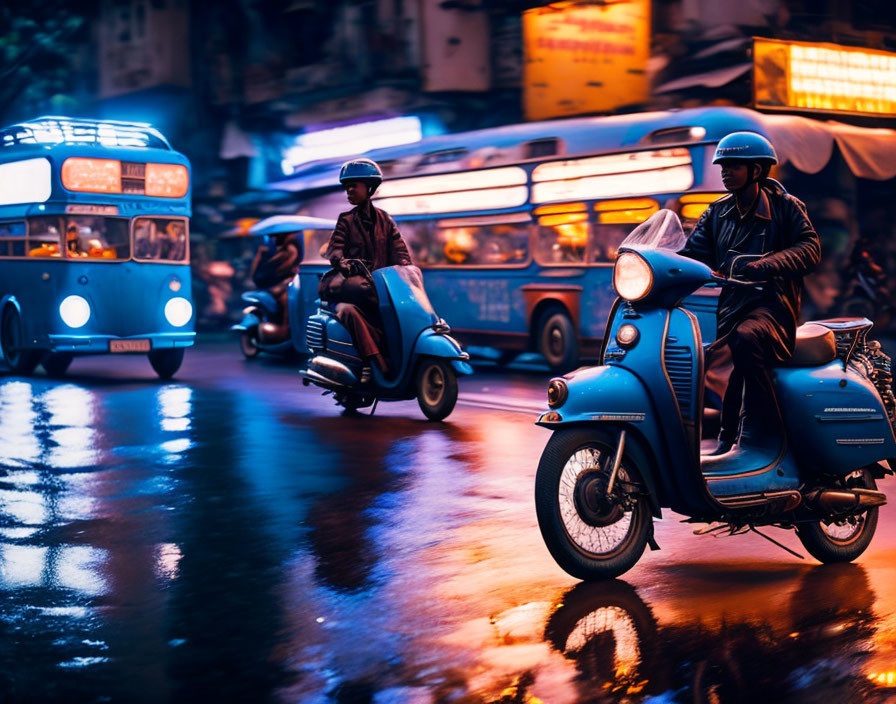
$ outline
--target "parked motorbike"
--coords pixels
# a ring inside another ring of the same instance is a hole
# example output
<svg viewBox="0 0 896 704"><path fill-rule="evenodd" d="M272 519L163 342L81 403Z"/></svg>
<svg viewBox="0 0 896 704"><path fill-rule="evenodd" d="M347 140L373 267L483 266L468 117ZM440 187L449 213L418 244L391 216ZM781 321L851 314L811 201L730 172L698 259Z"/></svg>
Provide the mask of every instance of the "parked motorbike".
<svg viewBox="0 0 896 704"><path fill-rule="evenodd" d="M584 580L611 579L634 567L647 545L657 550L652 518L661 518L664 507L685 516L689 522L714 524L694 533L738 534L753 531L784 548L757 528L764 526L793 529L806 551L823 563L855 560L871 542L885 497L875 484L896 466L896 401L893 396L890 361L877 342L865 339L872 322L862 318L815 321L799 327L793 359L773 371L785 422L779 447L700 457L704 380L704 349L695 316L679 305L681 299L709 281L724 285L758 285L724 278L697 261L676 254L686 239L676 214L663 209L633 231L620 247L613 276L618 298L609 316L600 366L581 369L549 382L547 411L536 422L554 431L541 457L535 481L536 510L541 533L554 559L567 573Z"/></svg>
<svg viewBox="0 0 896 704"><path fill-rule="evenodd" d="M423 287L422 274L416 266L392 266L364 273L371 278L377 292L389 357L396 368L395 376L387 379L379 369L365 365L355 347L349 332L336 318L336 304L318 300L319 310L308 319L306 327L307 344L313 354L302 374L304 385L314 384L333 394L337 403L350 412L370 406L373 413L379 400L394 401L415 399L428 419L437 421L446 418L454 408L458 395L458 375L472 374L468 355L449 334L450 328L433 310Z"/></svg>

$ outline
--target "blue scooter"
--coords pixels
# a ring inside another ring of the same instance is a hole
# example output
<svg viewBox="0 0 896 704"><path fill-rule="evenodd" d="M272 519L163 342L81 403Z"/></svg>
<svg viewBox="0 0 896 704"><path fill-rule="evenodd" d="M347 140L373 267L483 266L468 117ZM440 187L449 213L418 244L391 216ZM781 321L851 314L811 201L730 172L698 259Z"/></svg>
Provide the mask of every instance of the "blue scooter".
<svg viewBox="0 0 896 704"><path fill-rule="evenodd" d="M281 323L281 314L276 299L266 290L246 291L240 296L244 304L242 320L229 328L239 335L240 350L247 359L253 359L263 352L287 358L305 352L301 336L304 326L296 323L301 319L302 302L300 298L300 282L297 274L288 284L287 301L288 330ZM276 215L260 221L250 228L250 234L269 238L281 233L321 230L331 233L335 226L335 221L308 216Z"/></svg>
<svg viewBox="0 0 896 704"><path fill-rule="evenodd" d="M314 384L333 394L337 403L350 412L372 406L372 414L379 400L394 401L415 399L428 419L440 422L452 412L458 397L458 375L472 374L469 356L449 334L450 328L433 310L423 287L422 274L416 266L392 266L365 273L372 279L378 296L389 356L396 369L394 377L386 378L377 368L365 365L353 343L349 332L336 318L336 304L318 300L318 311L306 322L306 341L313 354L302 374L304 385Z"/></svg>
<svg viewBox="0 0 896 704"><path fill-rule="evenodd" d="M756 285L723 278L701 263L677 254L686 239L676 214L663 209L633 231L620 247L613 275L618 298L608 318L601 366L581 369L549 382L547 410L536 423L554 431L540 459L535 482L536 512L541 533L554 559L570 575L585 580L611 579L634 567L647 545L657 550L652 521L668 508L695 523L720 523L694 533L737 534L752 531L793 553L756 528L764 525L794 530L805 549L820 562L850 562L859 556L871 541L885 496L875 484L896 466L896 402L893 395L890 361L877 342L865 339L872 323L864 318L817 321L799 327L793 358L773 374L785 422L778 450L737 452L701 458L704 348L695 316L679 303L703 284Z"/></svg>

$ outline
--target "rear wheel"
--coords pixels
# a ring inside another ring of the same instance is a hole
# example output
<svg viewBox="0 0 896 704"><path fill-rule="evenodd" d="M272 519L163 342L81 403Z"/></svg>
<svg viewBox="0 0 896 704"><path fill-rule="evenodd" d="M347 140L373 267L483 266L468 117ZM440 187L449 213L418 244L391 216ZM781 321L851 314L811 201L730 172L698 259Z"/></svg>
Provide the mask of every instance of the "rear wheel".
<svg viewBox="0 0 896 704"><path fill-rule="evenodd" d="M418 366L416 378L417 400L421 409L429 420L440 421L450 415L456 403L458 396L458 384L455 372L445 360L439 359L424 359Z"/></svg>
<svg viewBox="0 0 896 704"><path fill-rule="evenodd" d="M73 355L65 353L49 353L42 359L41 364L49 377L54 378L60 378L64 376L73 359Z"/></svg>
<svg viewBox="0 0 896 704"><path fill-rule="evenodd" d="M544 357L552 371L559 372L569 371L577 364L579 355L578 350L578 342L575 328L568 314L563 309L553 308L547 311L541 316L538 328L537 347L539 353Z"/></svg>
<svg viewBox="0 0 896 704"><path fill-rule="evenodd" d="M832 520L823 520L818 522L797 524L796 531L799 540L812 556L823 563L851 562L860 556L867 548L875 533L879 511L878 507L872 507L861 513ZM845 478L843 483L846 488L862 488L876 490L876 482L868 469L862 469L855 472Z"/></svg>
<svg viewBox="0 0 896 704"><path fill-rule="evenodd" d="M17 309L12 305L7 305L2 314L0 321L0 345L4 359L15 374L28 375L32 373L40 360L41 354L39 350L23 349L24 339L24 333L20 315Z"/></svg>
<svg viewBox="0 0 896 704"><path fill-rule="evenodd" d="M617 577L633 567L642 554L648 539L652 522L646 500L641 494L638 482L639 472L628 453L624 453L611 493L606 492L618 441L611 432L601 429L570 429L554 432L543 453L536 473L535 491L536 511L540 530L550 552L560 567L578 579L593 581Z"/></svg>
<svg viewBox="0 0 896 704"><path fill-rule="evenodd" d="M154 370L160 378L165 379L171 378L179 369L183 360L184 354L184 348L167 348L165 349L153 350L148 353L148 357L151 365Z"/></svg>
<svg viewBox="0 0 896 704"><path fill-rule="evenodd" d="M251 359L257 357L261 350L258 345L257 334L257 328L252 328L241 333L240 338L240 349L246 359Z"/></svg>

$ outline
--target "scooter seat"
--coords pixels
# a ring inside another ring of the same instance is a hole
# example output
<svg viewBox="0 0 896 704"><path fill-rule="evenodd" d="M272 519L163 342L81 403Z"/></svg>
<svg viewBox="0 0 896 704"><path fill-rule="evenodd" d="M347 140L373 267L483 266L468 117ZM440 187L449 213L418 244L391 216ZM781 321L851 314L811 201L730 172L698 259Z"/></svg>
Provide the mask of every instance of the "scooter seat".
<svg viewBox="0 0 896 704"><path fill-rule="evenodd" d="M782 366L795 367L820 366L831 362L836 359L836 348L834 332L830 329L816 323L807 323L797 328L795 348L792 357Z"/></svg>

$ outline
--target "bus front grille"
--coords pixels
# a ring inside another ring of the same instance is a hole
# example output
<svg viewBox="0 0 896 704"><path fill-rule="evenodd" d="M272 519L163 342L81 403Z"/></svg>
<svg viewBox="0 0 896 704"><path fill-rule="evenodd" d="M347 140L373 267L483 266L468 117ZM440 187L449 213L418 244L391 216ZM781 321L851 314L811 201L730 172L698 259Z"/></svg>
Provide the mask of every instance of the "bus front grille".
<svg viewBox="0 0 896 704"><path fill-rule="evenodd" d="M693 356L690 347L676 346L667 344L665 348L665 363L666 371L670 380L683 417L692 419L694 411L693 385L692 381L693 367Z"/></svg>
<svg viewBox="0 0 896 704"><path fill-rule="evenodd" d="M325 336L323 324L319 321L312 319L308 321L306 329L306 342L308 347L312 349L323 349Z"/></svg>

